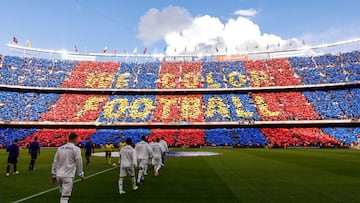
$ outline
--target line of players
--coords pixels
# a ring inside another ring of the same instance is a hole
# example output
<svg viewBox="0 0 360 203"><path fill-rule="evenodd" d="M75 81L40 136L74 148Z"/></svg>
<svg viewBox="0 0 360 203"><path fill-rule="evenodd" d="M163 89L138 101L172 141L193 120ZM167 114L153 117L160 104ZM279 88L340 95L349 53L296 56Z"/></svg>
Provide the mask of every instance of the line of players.
<svg viewBox="0 0 360 203"><path fill-rule="evenodd" d="M156 138L149 144L145 136L141 136L141 141L134 145L131 138L127 138L126 140L122 140L119 144L119 157L120 171L118 183L119 194L121 195L126 193L123 189L124 178L128 175L131 180L133 191L137 190L139 185L143 182L147 174L147 170L150 159L154 169L154 175L158 177L160 168L164 165L166 154L169 151L168 146L164 138L160 139ZM105 146L105 151L106 163L111 166L111 154L115 146L111 143L107 143ZM88 140L85 145L85 156L87 160L87 165L91 164L90 163L90 157L93 150L91 140ZM137 177L135 177L136 173L135 168L137 168Z"/></svg>

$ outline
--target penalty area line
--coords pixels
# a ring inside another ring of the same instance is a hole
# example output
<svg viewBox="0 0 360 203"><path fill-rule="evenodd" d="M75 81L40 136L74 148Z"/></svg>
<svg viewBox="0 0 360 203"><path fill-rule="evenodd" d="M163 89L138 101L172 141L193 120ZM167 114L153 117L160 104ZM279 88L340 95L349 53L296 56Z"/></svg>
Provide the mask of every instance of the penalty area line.
<svg viewBox="0 0 360 203"><path fill-rule="evenodd" d="M58 185L57 187L52 188L35 194L24 198L13 202L11 203L16 203L23 202L25 201L33 198L44 194L55 190L59 189ZM119 168L119 166L115 167L114 167L107 169L103 170L85 177L85 181L86 180L95 176L99 175L103 173L105 173L114 169ZM82 179L78 179L73 182L75 183L82 181L80 180Z"/></svg>

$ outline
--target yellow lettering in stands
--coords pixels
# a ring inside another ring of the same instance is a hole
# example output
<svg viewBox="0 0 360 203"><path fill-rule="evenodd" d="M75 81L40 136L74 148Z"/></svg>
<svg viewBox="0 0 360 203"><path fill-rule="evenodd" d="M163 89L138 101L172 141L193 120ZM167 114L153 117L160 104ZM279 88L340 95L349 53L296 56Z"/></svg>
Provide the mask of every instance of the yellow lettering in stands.
<svg viewBox="0 0 360 203"><path fill-rule="evenodd" d="M253 116L253 112L249 111L251 112L246 112L244 111L242 103L239 97L232 97L232 99L236 112L237 116L240 117L251 117Z"/></svg>
<svg viewBox="0 0 360 203"><path fill-rule="evenodd" d="M266 117L277 116L281 113L277 111L271 111L269 110L267 105L264 101L263 97L259 96L255 96L255 102L256 104L259 108L263 116Z"/></svg>
<svg viewBox="0 0 360 203"><path fill-rule="evenodd" d="M221 84L217 83L214 82L212 73L209 73L206 77L206 82L208 87L211 88L220 88L221 86Z"/></svg>
<svg viewBox="0 0 360 203"><path fill-rule="evenodd" d="M103 114L104 112L104 117L112 119L116 119L120 117L121 115L125 113L125 112L129 107L129 103L127 99L125 98L116 98L107 103L104 107Z"/></svg>
<svg viewBox="0 0 360 203"><path fill-rule="evenodd" d="M174 88L176 87L176 83L174 82L175 78L175 75L174 74L166 73L168 74L164 74L161 78L161 83L163 88Z"/></svg>
<svg viewBox="0 0 360 203"><path fill-rule="evenodd" d="M207 108L205 113L205 117L211 118L214 117L214 114L220 114L224 117L230 117L230 115L229 111L227 107L224 103L220 97L212 97L214 98L209 98L207 105Z"/></svg>
<svg viewBox="0 0 360 203"><path fill-rule="evenodd" d="M233 86L239 88L245 85L246 83L246 77L240 73L238 72L231 72L231 74L230 72L228 76L229 78L229 83Z"/></svg>
<svg viewBox="0 0 360 203"><path fill-rule="evenodd" d="M82 109L77 113L77 118L81 118L82 115L87 111L97 110L99 107L99 103L103 102L105 99L106 98L98 97L90 97L86 102Z"/></svg>
<svg viewBox="0 0 360 203"><path fill-rule="evenodd" d="M117 79L116 82L115 87L117 88L121 88L128 87L129 85L129 81L130 73L122 73L124 74L120 74Z"/></svg>
<svg viewBox="0 0 360 203"><path fill-rule="evenodd" d="M197 74L193 73L188 73L184 75L184 86L187 88L197 88L199 83L199 76Z"/></svg>
<svg viewBox="0 0 360 203"><path fill-rule="evenodd" d="M201 100L198 98L182 98L181 103L182 103L181 116L184 119L197 119L201 112L200 110L201 104Z"/></svg>
<svg viewBox="0 0 360 203"><path fill-rule="evenodd" d="M176 104L178 100L178 98L173 98L169 99L165 98L160 98L159 101L161 103L165 106L163 106L162 118L169 118L169 117L171 106L172 105Z"/></svg>
<svg viewBox="0 0 360 203"><path fill-rule="evenodd" d="M150 98L139 98L141 99L136 99L132 104L130 110L130 117L133 119L144 119L150 114L153 109L152 99ZM141 104L142 105L144 105L144 108L140 111Z"/></svg>
<svg viewBox="0 0 360 203"><path fill-rule="evenodd" d="M112 80L113 82L114 75L112 74L107 75L104 73L96 73L98 74L93 73L89 73L87 76L85 87L89 87L94 88L96 87L101 88L106 88L110 87Z"/></svg>
<svg viewBox="0 0 360 203"><path fill-rule="evenodd" d="M265 72L261 71L254 71L250 73L254 86L257 87L261 86L265 84L265 86L269 86L270 82L269 84L269 77Z"/></svg>

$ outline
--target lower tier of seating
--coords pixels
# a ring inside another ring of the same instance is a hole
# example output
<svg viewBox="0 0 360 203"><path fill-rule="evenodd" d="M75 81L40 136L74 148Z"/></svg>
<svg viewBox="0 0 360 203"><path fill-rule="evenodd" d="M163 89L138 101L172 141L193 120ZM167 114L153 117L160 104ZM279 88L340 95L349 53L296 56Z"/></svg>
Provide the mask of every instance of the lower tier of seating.
<svg viewBox="0 0 360 203"><path fill-rule="evenodd" d="M360 127L328 127L324 128L225 128L203 129L146 129L142 128L136 129L33 129L11 128L4 128L0 129L0 147L6 147L15 139L19 139L22 146L27 146L37 136L42 147L57 147L65 143L67 135L71 132L77 132L80 136L80 144L84 143L86 138L91 138L96 145L100 147L110 142L116 145L123 139L132 138L133 142L137 143L143 135L148 137L149 142L158 137L165 139L170 146L175 147L227 146L244 147L284 146L303 146L336 145L349 145L358 143L360 132Z"/></svg>

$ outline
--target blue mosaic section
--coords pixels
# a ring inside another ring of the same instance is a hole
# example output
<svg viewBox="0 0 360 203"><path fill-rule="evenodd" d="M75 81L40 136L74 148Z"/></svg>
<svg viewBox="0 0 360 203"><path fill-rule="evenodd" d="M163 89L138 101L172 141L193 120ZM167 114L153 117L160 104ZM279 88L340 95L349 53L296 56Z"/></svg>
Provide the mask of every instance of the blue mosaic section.
<svg viewBox="0 0 360 203"><path fill-rule="evenodd" d="M40 87L60 87L63 82L70 74L77 62L73 61L62 61L34 58L24 58L13 56L5 56L5 60L2 62L2 66L0 69L0 84L13 85L31 86Z"/></svg>
<svg viewBox="0 0 360 203"><path fill-rule="evenodd" d="M51 105L55 104L57 100L60 96L60 94L46 94L30 93L10 92L0 91L0 102L1 106L0 111L0 120L5 121L38 121L41 116L41 114L51 108Z"/></svg>
<svg viewBox="0 0 360 203"><path fill-rule="evenodd" d="M356 118L360 118L360 110L359 112L360 106L359 102L360 96L360 89L356 88L353 88L344 90L314 91L306 91L302 93L313 105L315 109L323 119L339 119Z"/></svg>
<svg viewBox="0 0 360 203"><path fill-rule="evenodd" d="M114 146L118 146L118 145L122 139L126 140L127 138L131 138L133 143L137 143L137 142L141 141L141 136L146 135L144 136L149 136L150 130L148 129L100 129L95 133L90 136L90 138L94 141L92 142L98 145L104 145L109 142L114 144Z"/></svg>
<svg viewBox="0 0 360 203"><path fill-rule="evenodd" d="M326 128L321 128L323 131L329 134L336 139L345 144L357 143L358 139L358 137L360 134L360 127L333 127L335 128L329 127L324 127Z"/></svg>
<svg viewBox="0 0 360 203"><path fill-rule="evenodd" d="M107 104L114 102L111 109L110 114L104 108L103 106L103 110L100 114L98 121L107 123L120 122L145 122L150 120L154 108L152 108L150 112L146 114L146 117L142 118L137 117L133 119L134 115L130 112L133 110L136 112L144 113L146 106L143 102L140 102L142 99L146 99L146 101L150 101L151 103L146 105L154 107L155 95L145 95L147 96L139 95L114 95L109 98ZM115 101L125 101L124 103ZM124 112L121 115L120 112ZM117 114L115 118L114 117L115 114ZM140 103L136 104L138 102Z"/></svg>
<svg viewBox="0 0 360 203"><path fill-rule="evenodd" d="M144 63L121 63L120 66L118 73L115 75L115 79L112 85L112 88L139 89L153 89L157 88L156 86L156 82L158 79L158 75L160 66L160 62L146 62ZM121 82L118 84L119 81L123 81L121 84ZM129 74L126 77L125 74ZM124 77L125 75L125 79L123 79ZM120 83L120 88L119 86Z"/></svg>
<svg viewBox="0 0 360 203"><path fill-rule="evenodd" d="M0 133L0 145L5 146L7 146L11 144L15 139L21 140L37 131L36 129L32 129L10 128L1 128Z"/></svg>
<svg viewBox="0 0 360 203"><path fill-rule="evenodd" d="M239 144L243 146L250 145L262 145L267 144L267 142L262 133L259 129L253 128L236 128L232 129L221 128L217 129L205 129L205 144L210 145L214 144L218 146L225 145L230 145L235 146Z"/></svg>

